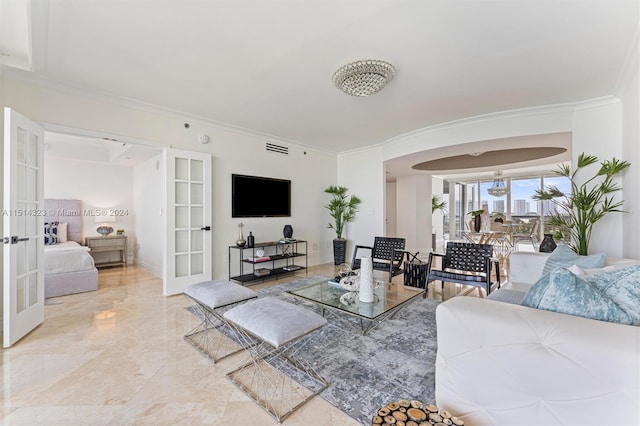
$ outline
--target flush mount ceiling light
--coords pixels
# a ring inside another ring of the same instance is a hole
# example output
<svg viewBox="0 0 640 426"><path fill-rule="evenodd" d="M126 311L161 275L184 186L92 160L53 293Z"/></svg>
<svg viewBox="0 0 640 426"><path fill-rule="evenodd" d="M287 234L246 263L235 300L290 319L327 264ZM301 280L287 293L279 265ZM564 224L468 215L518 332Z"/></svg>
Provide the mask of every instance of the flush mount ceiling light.
<svg viewBox="0 0 640 426"><path fill-rule="evenodd" d="M333 81L336 87L351 96L369 96L376 93L386 86L395 77L395 69L390 63L379 60L362 60L347 64L339 68L333 75Z"/></svg>
<svg viewBox="0 0 640 426"><path fill-rule="evenodd" d="M504 180L502 177L502 172L497 170L494 174L495 178L493 185L486 190L491 195L497 197L501 197L509 193Z"/></svg>

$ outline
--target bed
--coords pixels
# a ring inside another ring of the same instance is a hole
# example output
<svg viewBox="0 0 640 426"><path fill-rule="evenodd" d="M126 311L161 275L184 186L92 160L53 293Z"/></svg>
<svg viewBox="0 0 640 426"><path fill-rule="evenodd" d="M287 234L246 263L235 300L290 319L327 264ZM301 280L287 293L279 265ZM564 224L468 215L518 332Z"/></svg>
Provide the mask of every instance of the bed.
<svg viewBox="0 0 640 426"><path fill-rule="evenodd" d="M55 297L97 290L98 286L98 272L87 247L82 246L83 238L82 222L83 218L82 202L78 200L45 199L45 224L57 223L57 237L59 242L52 244L45 244L45 298Z"/></svg>

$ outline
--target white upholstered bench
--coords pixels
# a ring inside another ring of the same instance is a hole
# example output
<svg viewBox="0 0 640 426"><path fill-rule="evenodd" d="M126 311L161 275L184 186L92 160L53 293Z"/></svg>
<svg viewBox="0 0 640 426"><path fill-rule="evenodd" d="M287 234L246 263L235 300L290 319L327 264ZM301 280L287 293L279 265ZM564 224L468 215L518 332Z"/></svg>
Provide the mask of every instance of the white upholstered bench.
<svg viewBox="0 0 640 426"><path fill-rule="evenodd" d="M241 285L224 280L215 280L198 283L187 287L184 291L184 295L193 302L192 308L202 321L184 336L185 340L214 362L214 363L243 349L244 348L232 339L235 335L221 314L236 305L258 297L256 292Z"/></svg>
<svg viewBox="0 0 640 426"><path fill-rule="evenodd" d="M279 422L327 387L329 383L302 360L295 357L295 353L309 341L313 332L323 327L327 322L325 318L303 307L272 297L264 297L235 307L225 312L224 317L237 332L244 344L252 359L226 375L237 387L249 396Z"/></svg>

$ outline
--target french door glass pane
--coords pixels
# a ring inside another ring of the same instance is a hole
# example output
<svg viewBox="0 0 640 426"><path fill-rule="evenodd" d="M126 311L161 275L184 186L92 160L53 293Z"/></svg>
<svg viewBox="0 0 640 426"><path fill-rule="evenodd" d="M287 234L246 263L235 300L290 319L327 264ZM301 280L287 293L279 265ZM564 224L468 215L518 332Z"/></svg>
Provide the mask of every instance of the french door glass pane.
<svg viewBox="0 0 640 426"><path fill-rule="evenodd" d="M193 160L192 158L191 163L191 180L195 182L203 182L204 178L203 179L204 173L204 165L203 161L199 160Z"/></svg>
<svg viewBox="0 0 640 426"><path fill-rule="evenodd" d="M175 249L176 253L185 253L189 251L189 231L176 231L175 240Z"/></svg>
<svg viewBox="0 0 640 426"><path fill-rule="evenodd" d="M181 158L176 158L175 163L175 180L189 180L189 163L187 159Z"/></svg>
<svg viewBox="0 0 640 426"><path fill-rule="evenodd" d="M34 167L39 167L38 161L37 148L37 136L30 133L28 137L28 144L27 149L26 162L29 166Z"/></svg>
<svg viewBox="0 0 640 426"><path fill-rule="evenodd" d="M189 228L189 207L184 206L180 206L175 208L175 227L180 229Z"/></svg>
<svg viewBox="0 0 640 426"><path fill-rule="evenodd" d="M36 272L32 272L34 273L29 274L29 283L28 285L29 289L29 293L28 302L29 306L32 306L36 304L38 300L37 295L37 279L38 275Z"/></svg>
<svg viewBox="0 0 640 426"><path fill-rule="evenodd" d="M175 187L175 204L183 205L189 203L189 192L188 190L189 184L185 182L176 182Z"/></svg>
<svg viewBox="0 0 640 426"><path fill-rule="evenodd" d="M203 255L200 253L195 253L191 255L191 274L195 275L196 274L201 274L203 271Z"/></svg>
<svg viewBox="0 0 640 426"><path fill-rule="evenodd" d="M202 205L203 203L204 195L203 190L204 186L202 184L198 183L191 183L191 204L194 205Z"/></svg>
<svg viewBox="0 0 640 426"><path fill-rule="evenodd" d="M202 251L203 249L203 245L204 231L200 230L192 230L191 233L191 251L194 252Z"/></svg>
<svg viewBox="0 0 640 426"><path fill-rule="evenodd" d="M25 277L16 277L16 304L17 312L19 313L24 311L26 307L25 304Z"/></svg>
<svg viewBox="0 0 640 426"><path fill-rule="evenodd" d="M175 256L175 262L176 260L175 269L175 273L176 277L189 276L189 254L180 254Z"/></svg>

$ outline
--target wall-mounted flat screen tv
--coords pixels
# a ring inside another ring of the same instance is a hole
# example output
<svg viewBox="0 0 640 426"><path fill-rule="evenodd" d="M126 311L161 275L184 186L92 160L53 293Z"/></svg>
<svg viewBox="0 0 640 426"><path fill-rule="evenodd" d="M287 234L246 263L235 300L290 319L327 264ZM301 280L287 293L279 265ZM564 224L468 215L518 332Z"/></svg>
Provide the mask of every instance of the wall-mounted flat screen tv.
<svg viewBox="0 0 640 426"><path fill-rule="evenodd" d="M262 177L232 174L232 218L261 217L287 217L291 216L291 181L287 180Z"/></svg>

